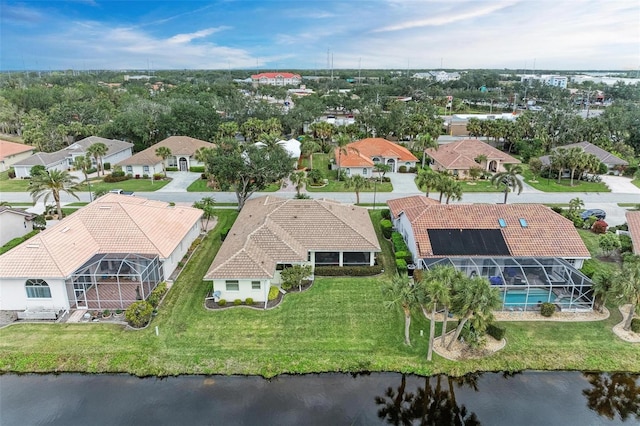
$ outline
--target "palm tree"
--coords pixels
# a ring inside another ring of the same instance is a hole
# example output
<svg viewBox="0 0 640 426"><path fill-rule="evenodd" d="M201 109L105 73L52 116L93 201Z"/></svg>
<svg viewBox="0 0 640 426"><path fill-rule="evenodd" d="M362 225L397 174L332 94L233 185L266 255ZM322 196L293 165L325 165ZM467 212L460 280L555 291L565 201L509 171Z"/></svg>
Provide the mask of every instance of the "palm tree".
<svg viewBox="0 0 640 426"><path fill-rule="evenodd" d="M98 173L98 176L100 176L100 171L102 171L102 157L107 154L108 148L103 142L98 142L91 145L87 148L86 153L93 157L95 160Z"/></svg>
<svg viewBox="0 0 640 426"><path fill-rule="evenodd" d="M451 302L451 297L456 283L464 280L465 276L462 272L457 270L452 266L437 266L430 271L431 278L440 282L447 288L447 295L441 297L440 302L444 308L444 316L441 335L442 339L441 343L444 348L445 342L445 335L447 331L447 324Z"/></svg>
<svg viewBox="0 0 640 426"><path fill-rule="evenodd" d="M435 317L438 304L449 303L449 299L450 295L448 287L437 277L433 270L429 270L425 275L420 285L424 294L422 298L424 309L430 311L430 326L429 343L427 357L427 361L432 361L433 348L435 336L435 325L436 321Z"/></svg>
<svg viewBox="0 0 640 426"><path fill-rule="evenodd" d="M193 207L203 210L203 214L201 217L202 225L202 229L206 231L210 220L215 214L214 206L215 204L215 199L212 197L204 197L199 201L194 202Z"/></svg>
<svg viewBox="0 0 640 426"><path fill-rule="evenodd" d="M307 178L305 172L303 171L295 171L290 174L289 178L294 185L297 193L297 196L300 197L301 195L301 191L304 186L307 182Z"/></svg>
<svg viewBox="0 0 640 426"><path fill-rule="evenodd" d="M558 170L558 182L560 182L562 176L562 172L567 166L567 150L564 148L558 148L551 153L550 158L550 168Z"/></svg>
<svg viewBox="0 0 640 426"><path fill-rule="evenodd" d="M418 293L417 295L416 287L411 285L409 277L405 275L403 276L395 276L391 282L386 284L383 288L383 293L387 299L384 303L385 307L389 308L397 306L401 307L404 313L405 319L404 337L406 345L411 346L410 337L411 310L419 304Z"/></svg>
<svg viewBox="0 0 640 426"><path fill-rule="evenodd" d="M53 197L57 209L58 219L62 219L62 212L60 200L60 192L66 192L79 200L72 187L77 184L77 178L71 175L66 171L53 170L33 176L29 184L29 193L33 197L34 203L44 196L44 204L46 205L50 197Z"/></svg>
<svg viewBox="0 0 640 426"><path fill-rule="evenodd" d="M442 202L442 198L446 195L446 204L448 204L451 199L456 200L460 200L462 197L462 187L461 183L448 176L441 175L436 188L440 193L439 202Z"/></svg>
<svg viewBox="0 0 640 426"><path fill-rule="evenodd" d="M356 195L356 203L359 204L360 200L359 195L362 190L367 189L371 187L371 182L362 176L358 174L348 178L345 182L345 188L349 189L353 188Z"/></svg>
<svg viewBox="0 0 640 426"><path fill-rule="evenodd" d="M302 155L308 156L309 160L309 169L313 169L313 154L320 151L321 147L316 141L308 137L306 137L301 145L301 149Z"/></svg>
<svg viewBox="0 0 640 426"><path fill-rule="evenodd" d="M473 317L474 328L478 331L483 331L493 318L492 311L500 307L501 303L501 299L497 288L492 288L489 282L486 278L476 276L471 278L467 278L457 283L453 300L453 312L459 316L460 320L453 337L447 346L450 351L454 342L458 339L464 325Z"/></svg>
<svg viewBox="0 0 640 426"><path fill-rule="evenodd" d="M468 120L466 127L467 131L477 139L479 135L483 134L482 133L482 121L477 118L473 117Z"/></svg>
<svg viewBox="0 0 640 426"><path fill-rule="evenodd" d="M581 209L584 208L584 202L579 197L575 197L569 201L569 213L576 212Z"/></svg>
<svg viewBox="0 0 640 426"><path fill-rule="evenodd" d="M84 177L84 181L87 182L88 180L88 171L92 166L91 160L89 154L82 156L78 156L74 158L74 167L78 170L82 171Z"/></svg>
<svg viewBox="0 0 640 426"><path fill-rule="evenodd" d="M435 172L430 169L421 169L418 173L416 183L419 188L424 188L426 193L426 197L429 197L429 193L431 189L437 188L440 181L442 177L442 175Z"/></svg>
<svg viewBox="0 0 640 426"><path fill-rule="evenodd" d="M614 284L616 277L609 269L602 269L595 272L592 279L593 283L592 288L594 300L594 307L600 312L602 312L607 300L607 296L612 293L612 288Z"/></svg>
<svg viewBox="0 0 640 426"><path fill-rule="evenodd" d="M567 167L571 170L570 186L574 186L574 179L575 171L583 165L585 161L583 148L577 147L573 147L567 151L566 158L566 163Z"/></svg>
<svg viewBox="0 0 640 426"><path fill-rule="evenodd" d="M635 315L635 311L640 305L640 256L634 255L626 257L621 270L613 285L612 291L614 296L618 301L631 304L629 314L625 321L624 330L628 331L631 327L631 323Z"/></svg>
<svg viewBox="0 0 640 426"><path fill-rule="evenodd" d="M422 168L426 167L425 166L426 158L426 152L425 154L426 149L431 148L437 151L439 145L437 139L432 138L430 134L418 134L415 140L416 146L421 149L422 155Z"/></svg>
<svg viewBox="0 0 640 426"><path fill-rule="evenodd" d="M508 193L512 190L514 191L518 190L518 196L522 191L523 187L522 183L518 177L523 171L522 166L518 164L504 164L505 171L494 174L491 179L491 184L494 185L498 188L502 185L504 186L504 204L508 203L507 202Z"/></svg>
<svg viewBox="0 0 640 426"><path fill-rule="evenodd" d="M333 134L334 130L334 126L332 124L322 121L324 122L319 122L313 123L310 127L316 137L321 140L321 144L324 152L329 152L324 148L327 148L327 142Z"/></svg>
<svg viewBox="0 0 640 426"><path fill-rule="evenodd" d="M162 163L163 171L165 178L167 177L165 164L168 158L172 156L172 152L170 148L165 146L161 146L157 148L156 147L155 153L157 156L162 158Z"/></svg>
<svg viewBox="0 0 640 426"><path fill-rule="evenodd" d="M340 133L335 140L336 144L337 161L338 171L338 182L341 178L341 158L342 154L347 155L349 149L348 144L352 141L347 134Z"/></svg>
<svg viewBox="0 0 640 426"><path fill-rule="evenodd" d="M474 161L482 166L483 170L488 170L488 159L487 155L483 154L481 154L474 158ZM484 166L483 164L484 162Z"/></svg>
<svg viewBox="0 0 640 426"><path fill-rule="evenodd" d="M386 173L391 171L391 165L382 163L383 162L379 162L374 164L374 171L378 172L380 176L381 183Z"/></svg>
<svg viewBox="0 0 640 426"><path fill-rule="evenodd" d="M216 134L218 138L228 138L235 137L239 131L239 127L237 123L233 121L221 123L218 127Z"/></svg>

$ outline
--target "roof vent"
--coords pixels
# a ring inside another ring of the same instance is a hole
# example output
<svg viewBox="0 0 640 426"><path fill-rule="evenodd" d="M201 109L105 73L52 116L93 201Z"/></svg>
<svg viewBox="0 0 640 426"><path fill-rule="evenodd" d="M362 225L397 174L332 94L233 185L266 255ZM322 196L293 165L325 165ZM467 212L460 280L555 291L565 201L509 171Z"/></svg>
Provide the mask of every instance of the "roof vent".
<svg viewBox="0 0 640 426"><path fill-rule="evenodd" d="M70 228L69 227L65 227L59 231L62 233L65 233L69 231Z"/></svg>
<svg viewBox="0 0 640 426"><path fill-rule="evenodd" d="M524 218L519 218L520 225L524 228L527 228L528 226L528 224Z"/></svg>
<svg viewBox="0 0 640 426"><path fill-rule="evenodd" d="M38 248L40 247L39 244L31 243L26 245L27 248Z"/></svg>
<svg viewBox="0 0 640 426"><path fill-rule="evenodd" d="M501 228L505 228L507 225L506 220L502 218L499 218L498 221Z"/></svg>
<svg viewBox="0 0 640 426"><path fill-rule="evenodd" d="M101 205L100 204L99 209L111 209L111 206L109 205Z"/></svg>

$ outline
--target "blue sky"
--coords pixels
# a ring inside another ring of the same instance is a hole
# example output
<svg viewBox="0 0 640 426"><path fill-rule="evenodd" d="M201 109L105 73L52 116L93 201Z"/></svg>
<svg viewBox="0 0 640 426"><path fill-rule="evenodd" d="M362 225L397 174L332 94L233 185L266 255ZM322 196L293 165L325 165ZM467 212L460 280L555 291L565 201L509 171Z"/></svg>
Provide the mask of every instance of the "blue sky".
<svg viewBox="0 0 640 426"><path fill-rule="evenodd" d="M11 1L0 0L0 70L48 69L249 69L254 70L325 69L331 60L334 68L370 68L416 69L454 68L565 69L611 69L638 70L640 66L640 2L636 0L504 0L442 1L420 0L283 1L269 0L176 1L148 0L118 1L87 0Z"/></svg>

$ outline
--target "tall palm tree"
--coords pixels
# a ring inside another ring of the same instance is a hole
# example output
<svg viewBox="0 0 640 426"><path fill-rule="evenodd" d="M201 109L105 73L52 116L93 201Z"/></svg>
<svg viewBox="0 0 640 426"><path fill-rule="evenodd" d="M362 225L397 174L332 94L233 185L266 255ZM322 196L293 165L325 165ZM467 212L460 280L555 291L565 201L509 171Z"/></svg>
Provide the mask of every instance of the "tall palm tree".
<svg viewBox="0 0 640 426"><path fill-rule="evenodd" d="M356 203L359 204L360 200L359 195L362 190L367 189L371 187L371 182L362 176L358 174L350 177L346 179L345 184L345 188L349 189L353 189L356 194Z"/></svg>
<svg viewBox="0 0 640 426"><path fill-rule="evenodd" d="M167 176L166 168L165 164L168 158L172 156L172 152L170 148L165 146L161 146L155 149L155 155L162 158L162 162L163 172L166 179Z"/></svg>
<svg viewBox="0 0 640 426"><path fill-rule="evenodd" d="M82 156L78 156L74 158L74 167L78 170L82 171L84 177L84 181L87 182L88 180L88 172L92 165L91 160L89 154Z"/></svg>
<svg viewBox="0 0 640 426"><path fill-rule="evenodd" d="M75 193L73 188L77 183L77 178L71 175L66 171L54 170L38 174L31 179L29 185L29 191L35 203L44 196L44 204L46 205L50 197L53 197L57 209L58 219L62 219L62 212L60 200L60 192L66 192L79 200L79 198Z"/></svg>
<svg viewBox="0 0 640 426"><path fill-rule="evenodd" d="M567 166L567 150L564 148L558 148L550 154L550 167L553 169L558 170L558 182L560 182L562 176L562 172Z"/></svg>
<svg viewBox="0 0 640 426"><path fill-rule="evenodd" d="M405 275L403 276L395 276L390 283L386 283L383 289L383 293L386 299L384 303L385 307L390 308L400 306L404 313L405 318L404 337L406 345L411 346L410 336L411 310L419 305L419 300L416 286L410 285L410 279Z"/></svg>
<svg viewBox="0 0 640 426"><path fill-rule="evenodd" d="M623 328L628 331L631 327L631 323L635 315L635 311L640 305L640 256L635 255L624 258L622 269L614 283L612 290L614 296L618 301L631 304L629 314L625 321Z"/></svg>
<svg viewBox="0 0 640 426"><path fill-rule="evenodd" d="M206 231L210 220L215 214L214 206L215 204L215 199L212 197L204 197L199 201L193 202L193 207L203 210L203 214L201 217L202 229Z"/></svg>
<svg viewBox="0 0 640 426"><path fill-rule="evenodd" d="M451 199L456 200L462 199L462 184L449 176L441 175L436 188L440 193L439 202L443 202L442 201L443 196L446 196L446 204L448 204Z"/></svg>
<svg viewBox="0 0 640 426"><path fill-rule="evenodd" d="M102 158L108 153L108 148L103 142L98 142L91 145L87 148L86 153L90 155L95 159L98 175L99 177L101 171L104 173L102 165Z"/></svg>
<svg viewBox="0 0 640 426"><path fill-rule="evenodd" d="M425 154L426 149L431 148L437 151L439 145L437 139L435 139L429 134L418 134L415 140L415 145L419 148L422 153L422 168L426 167L425 166L426 158L426 152Z"/></svg>
<svg viewBox="0 0 640 426"><path fill-rule="evenodd" d="M508 194L511 190L518 191L518 195L522 192L523 186L521 181L518 177L523 171L522 166L518 164L504 164L505 171L494 174L491 179L491 184L497 187L504 186L504 204L507 203Z"/></svg>
<svg viewBox="0 0 640 426"><path fill-rule="evenodd" d="M297 193L297 196L300 197L301 195L301 191L304 186L307 182L307 178L305 172L303 171L295 171L290 174L289 178L294 185Z"/></svg>
<svg viewBox="0 0 640 426"><path fill-rule="evenodd" d="M321 147L316 141L309 137L306 137L303 141L301 145L301 152L303 156L308 156L309 160L309 170L313 169L313 154L320 151Z"/></svg>
<svg viewBox="0 0 640 426"><path fill-rule="evenodd" d="M578 147L572 147L567 152L566 163L567 167L571 170L570 186L574 186L574 177L576 170L582 166L585 162L585 153L582 148Z"/></svg>
<svg viewBox="0 0 640 426"><path fill-rule="evenodd" d="M439 281L447 288L447 295L441 297L440 302L444 308L444 316L441 335L442 339L441 343L444 348L445 342L445 334L446 334L449 311L451 307L451 298L453 294L455 284L458 282L463 281L465 277L463 273L457 270L452 266L436 266L434 269L430 270L432 279Z"/></svg>
<svg viewBox="0 0 640 426"><path fill-rule="evenodd" d="M423 305L426 310L430 311L430 329L428 350L427 357L427 362L432 360L433 349L435 336L435 316L438 305L448 301L450 295L448 287L433 274L431 270L425 274L425 275L421 284L424 288L424 301Z"/></svg>
<svg viewBox="0 0 640 426"><path fill-rule="evenodd" d="M459 316L460 320L453 337L447 346L450 351L454 342L458 339L464 325L472 318L475 329L482 332L494 317L492 311L500 307L501 303L501 299L497 288L492 288L489 282L486 278L476 276L457 283L453 300L453 312Z"/></svg>
<svg viewBox="0 0 640 426"><path fill-rule="evenodd" d="M341 158L343 154L347 156L349 149L348 145L351 141L348 135L341 133L336 137L335 143L336 145L335 153L337 154L338 177L338 181L341 180Z"/></svg>
<svg viewBox="0 0 640 426"><path fill-rule="evenodd" d="M316 137L321 140L321 145L324 152L328 152L328 145L327 141L330 140L334 132L334 127L332 124L322 121L324 122L319 122L313 123L310 127Z"/></svg>
<svg viewBox="0 0 640 426"><path fill-rule="evenodd" d="M424 188L426 193L426 197L429 197L430 189L436 189L439 183L443 176L440 174L435 172L428 168L426 169L421 169L418 173L416 183L419 188Z"/></svg>

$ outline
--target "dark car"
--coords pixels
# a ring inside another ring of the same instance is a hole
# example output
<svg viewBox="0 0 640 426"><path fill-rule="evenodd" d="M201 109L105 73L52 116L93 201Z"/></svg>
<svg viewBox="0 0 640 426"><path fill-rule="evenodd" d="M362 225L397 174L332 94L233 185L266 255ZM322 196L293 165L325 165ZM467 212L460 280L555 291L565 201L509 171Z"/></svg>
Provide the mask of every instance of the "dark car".
<svg viewBox="0 0 640 426"><path fill-rule="evenodd" d="M580 215L580 217L584 220L585 220L593 216L600 220L601 220L606 218L606 214L603 210L599 209L590 209L583 211Z"/></svg>

